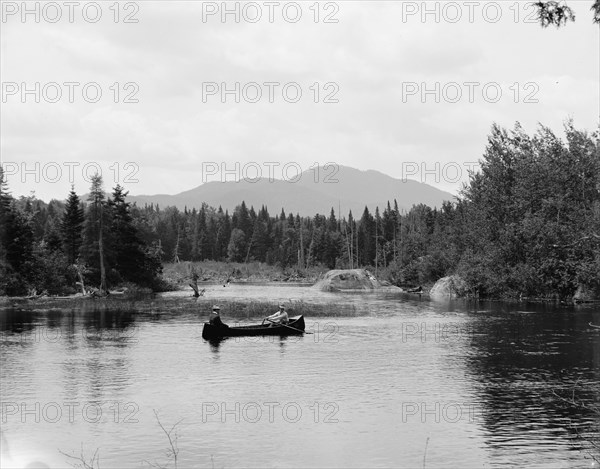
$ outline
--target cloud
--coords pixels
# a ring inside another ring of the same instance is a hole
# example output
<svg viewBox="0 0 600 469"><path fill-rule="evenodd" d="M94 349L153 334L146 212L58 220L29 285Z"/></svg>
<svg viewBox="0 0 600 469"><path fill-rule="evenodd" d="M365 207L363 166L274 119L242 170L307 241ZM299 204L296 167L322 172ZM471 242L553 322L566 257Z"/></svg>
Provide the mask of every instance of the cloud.
<svg viewBox="0 0 600 469"><path fill-rule="evenodd" d="M221 22L217 17L203 23L201 2L139 2L138 23L113 22L107 6L102 21L95 24L82 22L53 24L7 21L1 32L3 81L25 83L56 81L98 82L103 93L100 103L88 103L78 93L74 103L21 102L21 95L8 97L0 111L2 138L0 144L3 161L98 161L104 168L129 162L139 164L141 178L131 193L177 192L198 185L201 162L297 161L303 169L330 161L363 169L375 169L400 177L401 161L438 162L472 162L481 156L492 122L510 127L518 120L532 130L539 121L559 131L565 118L573 116L578 127L596 128L597 110L588 103L598 101L597 32L586 9L579 14L577 22L557 31L522 21L527 11L520 11L520 22L514 22L515 11L504 5L502 20L497 23L483 22L480 12L473 22L422 22L420 15L404 18L401 2L339 2L338 23L323 23L324 9L317 24L308 3L303 4L303 20L293 24L276 17L274 23ZM262 88L263 98L259 103L237 102L229 95L202 96L205 82L225 83L228 88L256 81ZM287 103L281 93L284 83L297 82L304 93L297 104ZM442 93L422 93L428 89L452 91L449 82L460 85L463 99L451 103ZM485 99L480 90L489 82L501 87L502 99L495 103ZM45 195L64 196L69 184L36 185ZM268 101L264 82L279 82L273 104ZM32 185L16 180L10 183L14 193L28 193ZM135 83L137 103L123 103L131 88L124 88L127 82ZM469 101L465 82L479 83L473 102ZM526 83L534 83L537 102L523 102L532 90ZM415 95L406 95L408 83L419 87ZM337 104L322 102L333 91ZM120 92L115 104L115 85Z"/></svg>

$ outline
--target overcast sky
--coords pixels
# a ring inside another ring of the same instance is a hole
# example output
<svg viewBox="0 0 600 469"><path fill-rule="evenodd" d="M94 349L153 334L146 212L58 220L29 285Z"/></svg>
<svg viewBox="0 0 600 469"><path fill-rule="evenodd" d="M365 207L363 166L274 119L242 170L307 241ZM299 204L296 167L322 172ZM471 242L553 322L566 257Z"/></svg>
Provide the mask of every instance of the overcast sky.
<svg viewBox="0 0 600 469"><path fill-rule="evenodd" d="M469 166L481 157L492 122L511 128L518 120L530 134L540 122L561 133L564 119L573 118L577 127L596 130L599 116L599 27L592 24L591 1L569 1L578 19L561 29L539 27L527 2L401 2L347 1L312 3L228 3L229 9L239 8L239 23L233 13L222 17L221 3L186 1L121 3L116 9L111 2L81 3L70 11L65 3L39 4L39 23L33 12L23 17L21 2L3 2L1 41L2 105L1 116L1 157L13 196L34 194L41 199L66 198L72 175L79 195L90 189L82 174L101 169L107 190L119 182L133 194L177 193L197 186L205 180L256 176L293 177L295 172L330 162L420 180L456 194ZM223 84L234 93L223 95Z"/></svg>

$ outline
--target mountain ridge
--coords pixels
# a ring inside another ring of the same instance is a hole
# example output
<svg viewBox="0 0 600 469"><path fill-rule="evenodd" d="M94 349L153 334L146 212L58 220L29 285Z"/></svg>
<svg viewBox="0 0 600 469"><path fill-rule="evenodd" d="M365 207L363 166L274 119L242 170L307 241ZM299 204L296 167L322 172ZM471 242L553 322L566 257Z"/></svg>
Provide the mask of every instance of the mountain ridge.
<svg viewBox="0 0 600 469"><path fill-rule="evenodd" d="M140 206L147 204L157 204L162 207L176 206L179 210L196 208L200 208L203 202L213 207L231 211L243 201L250 207L258 208L264 205L273 213L279 213L282 209L287 213L298 213L303 216L319 214L329 214L332 207L336 213L346 214L350 211L356 216L360 216L367 206L372 213L377 205L382 211L390 201L390 205L397 201L399 209L408 210L414 205L421 203L434 207L440 207L443 201L452 201L456 196L428 184L408 179L397 179L375 170L362 171L351 167L336 165L334 173L321 167L317 168L319 172L315 174L315 169L304 171L295 182L278 179L261 178L251 181L245 180L221 182L217 181L206 182L194 188L172 195L164 194L127 196L128 200Z"/></svg>

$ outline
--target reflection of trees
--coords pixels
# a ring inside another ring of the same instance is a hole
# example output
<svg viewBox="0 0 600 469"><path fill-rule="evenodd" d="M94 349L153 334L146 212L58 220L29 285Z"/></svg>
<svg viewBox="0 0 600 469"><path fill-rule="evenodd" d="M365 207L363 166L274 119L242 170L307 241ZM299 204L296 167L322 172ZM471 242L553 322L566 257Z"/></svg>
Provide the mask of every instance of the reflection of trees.
<svg viewBox="0 0 600 469"><path fill-rule="evenodd" d="M26 336L34 330L36 321L39 314L35 312L10 308L2 310L4 311L0 315L0 337L2 340L2 345L9 345L17 343L22 343L33 342L28 340L23 340L27 338L18 335L22 334Z"/></svg>
<svg viewBox="0 0 600 469"><path fill-rule="evenodd" d="M539 446L548 452L548 443L568 439L576 448L589 450L589 441L598 441L598 406L600 402L600 343L598 333L588 326L592 312L560 309L545 305L526 305L529 315L511 311L515 308L497 303L484 313L473 312L469 335L472 351L467 358L467 367L480 384L479 396L482 422L491 435L488 443L493 450L516 444ZM577 382L577 405L569 405L560 396L570 395ZM548 454L540 450L538 463Z"/></svg>
<svg viewBox="0 0 600 469"><path fill-rule="evenodd" d="M131 380L129 374L127 354L129 345L137 340L137 332L133 314L129 312L96 311L92 314L84 314L81 319L78 342L84 351L78 354L80 358L75 366L70 366L65 363L65 372L72 383L76 386L87 384L91 398L100 401L107 388L113 391L119 391L128 386ZM85 379L80 375L83 371Z"/></svg>
<svg viewBox="0 0 600 469"><path fill-rule="evenodd" d="M595 422L593 421L588 425L579 426L576 422L571 425L571 429L576 433L577 437L581 444L583 450L590 455L591 458L598 463L600 463L600 406L593 403L587 403L579 398L579 383L574 383L568 395L562 395L557 392L553 392L556 398L570 408L577 409L583 409L589 411L595 418Z"/></svg>

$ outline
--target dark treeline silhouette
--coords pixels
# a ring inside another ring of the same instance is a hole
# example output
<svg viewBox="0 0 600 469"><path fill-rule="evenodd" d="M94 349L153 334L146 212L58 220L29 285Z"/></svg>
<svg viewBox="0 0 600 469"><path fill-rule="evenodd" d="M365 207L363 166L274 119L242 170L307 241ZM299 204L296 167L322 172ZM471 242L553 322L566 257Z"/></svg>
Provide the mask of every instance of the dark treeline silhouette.
<svg viewBox="0 0 600 469"><path fill-rule="evenodd" d="M327 269L367 267L384 273L396 285L431 283L446 275L457 274L463 277L474 294L491 297L516 296L550 296L569 298L579 286L597 290L600 286L600 147L597 135L576 130L570 122L565 126L566 143L542 126L534 136L527 135L517 123L512 132L493 126L479 172L474 173L455 201L447 201L438 209L418 204L406 213L400 212L396 199L372 213L365 207L363 213L340 216L332 209L328 215L301 216L287 212L271 215L265 205L256 210L242 201L232 213L203 204L199 209L128 205L122 188L117 186L106 201L100 180L95 178L86 204L82 204L73 190L65 203L53 200L48 204L29 196L14 200L3 183L0 204L2 228L0 235L0 293L15 294L33 288L55 292L75 283L77 270L84 271L86 282L103 287L125 281L151 286L156 283L162 262L198 261L263 262L283 268L303 269L317 265Z"/></svg>
<svg viewBox="0 0 600 469"><path fill-rule="evenodd" d="M15 199L10 195L0 167L0 294L21 295L73 293L87 285L96 288L101 293L106 292L109 286L127 282L154 288L160 287L159 274L162 268L159 249L151 241L148 245L142 237L143 221L133 215L130 204L125 201L126 194L120 186L115 187L111 196L106 201L100 176L93 176L88 202L83 204L72 188L65 203L53 199L48 205L32 196Z"/></svg>

